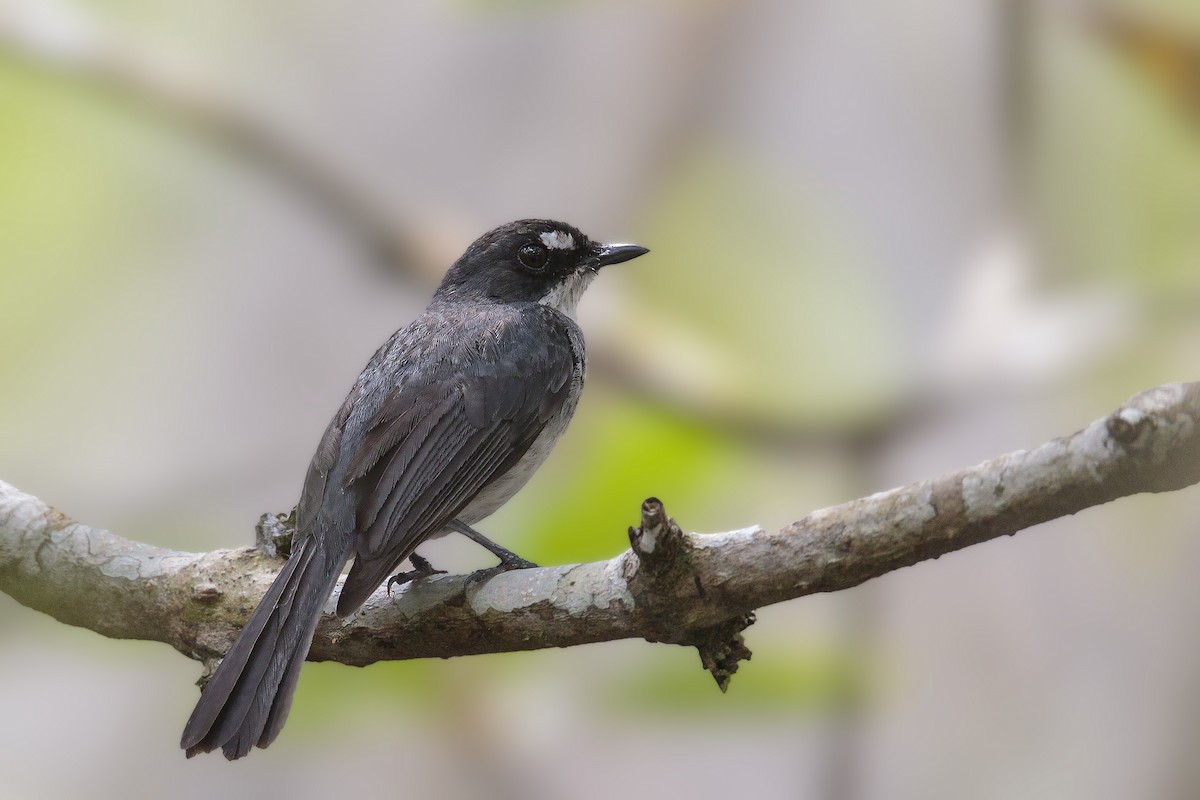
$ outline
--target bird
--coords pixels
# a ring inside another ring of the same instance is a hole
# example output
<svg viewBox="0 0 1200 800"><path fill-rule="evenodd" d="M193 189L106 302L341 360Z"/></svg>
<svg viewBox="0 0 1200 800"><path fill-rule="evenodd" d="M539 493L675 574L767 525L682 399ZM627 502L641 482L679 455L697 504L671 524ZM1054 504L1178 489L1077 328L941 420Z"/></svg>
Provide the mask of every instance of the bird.
<svg viewBox="0 0 1200 800"><path fill-rule="evenodd" d="M572 417L582 392L587 355L575 314L580 297L602 267L625 262L650 252L637 244L597 244L572 225L548 219L526 219L503 225L479 237L449 269L424 312L388 339L367 363L322 436L309 466L296 510L296 530L289 558L205 686L180 738L188 758L220 748L230 761L270 744L284 726L316 626L346 564L354 559L337 599L336 616L345 617L358 609L385 579L403 582L436 572L414 549L430 538L458 531L487 548L501 560L495 571L534 566L470 527L496 511L522 487L550 453ZM415 567L411 572L394 574L406 559Z"/></svg>

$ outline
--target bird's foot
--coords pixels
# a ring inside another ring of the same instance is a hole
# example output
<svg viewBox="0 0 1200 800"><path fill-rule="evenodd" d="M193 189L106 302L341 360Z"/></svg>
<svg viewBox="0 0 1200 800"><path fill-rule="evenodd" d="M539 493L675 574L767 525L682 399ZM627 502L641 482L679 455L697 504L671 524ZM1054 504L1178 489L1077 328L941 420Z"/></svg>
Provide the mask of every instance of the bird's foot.
<svg viewBox="0 0 1200 800"><path fill-rule="evenodd" d="M494 567L477 570L468 576L467 583L468 587L485 581L501 573L521 569L531 569L540 566L535 563L520 557L510 551L504 550L504 555L500 555L500 563Z"/></svg>
<svg viewBox="0 0 1200 800"><path fill-rule="evenodd" d="M386 585L386 592L390 595L393 586L402 585L424 577L440 574L446 574L446 571L434 569L428 560L414 553L409 556L409 560L413 567L412 570L397 574L389 578Z"/></svg>

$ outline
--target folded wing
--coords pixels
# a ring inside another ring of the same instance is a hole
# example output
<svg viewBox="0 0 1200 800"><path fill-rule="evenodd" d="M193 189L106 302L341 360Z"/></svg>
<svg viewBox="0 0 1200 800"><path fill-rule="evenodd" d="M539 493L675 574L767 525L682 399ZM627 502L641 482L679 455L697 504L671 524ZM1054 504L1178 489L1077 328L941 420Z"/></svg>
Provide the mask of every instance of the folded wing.
<svg viewBox="0 0 1200 800"><path fill-rule="evenodd" d="M482 336L455 342L443 359L389 394L370 418L363 441L353 454L342 485L355 489L358 496L356 558L339 597L338 614L347 614L357 608L427 537L445 528L484 488L518 462L568 398L576 361L568 321L542 306L533 306Z"/></svg>

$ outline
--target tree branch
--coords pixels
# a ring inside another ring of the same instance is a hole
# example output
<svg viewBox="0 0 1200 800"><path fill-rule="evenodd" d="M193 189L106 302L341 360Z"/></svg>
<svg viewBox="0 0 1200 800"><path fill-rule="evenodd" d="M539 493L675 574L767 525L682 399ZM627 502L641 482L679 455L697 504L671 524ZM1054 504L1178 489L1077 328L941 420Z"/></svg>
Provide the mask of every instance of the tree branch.
<svg viewBox="0 0 1200 800"><path fill-rule="evenodd" d="M360 611L343 621L327 614L320 624L309 658L362 666L379 660L450 656L556 647L634 637L695 646L723 689L739 661L750 656L740 636L756 608L809 594L845 589L891 571L1130 494L1177 490L1200 481L1200 383L1166 385L1137 395L1116 411L1073 435L945 475L817 511L775 532L756 527L708 535L682 532L656 499L643 504L640 527L630 529L631 549L607 561L509 572L475 585L462 576L437 576L406 585L390 597L380 588ZM264 546L199 554L178 552L135 542L79 523L0 481L0 588L27 606L110 637L157 640L208 663L223 654L278 569ZM267 516L259 527L260 540L276 539L282 517Z"/></svg>

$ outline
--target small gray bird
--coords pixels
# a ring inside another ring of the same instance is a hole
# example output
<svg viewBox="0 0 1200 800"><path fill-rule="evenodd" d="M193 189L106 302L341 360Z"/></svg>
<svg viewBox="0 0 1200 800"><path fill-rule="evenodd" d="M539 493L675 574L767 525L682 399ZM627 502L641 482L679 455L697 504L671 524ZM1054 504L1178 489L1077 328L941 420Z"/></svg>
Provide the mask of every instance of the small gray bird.
<svg viewBox="0 0 1200 800"><path fill-rule="evenodd" d="M189 756L221 748L228 759L244 757L254 746L267 747L282 729L321 612L349 558L355 559L337 600L338 617L354 612L408 558L415 568L399 580L434 572L414 550L424 541L452 530L465 534L500 557L500 570L534 566L468 527L496 511L526 483L564 431L579 401L586 364L585 341L573 317L580 297L601 267L630 260L649 251L630 244L597 245L571 225L548 220L523 220L499 227L474 242L450 269L426 310L409 325L395 333L371 358L328 427L312 459L297 508L297 528L290 557L208 683L183 731L181 745Z"/></svg>

